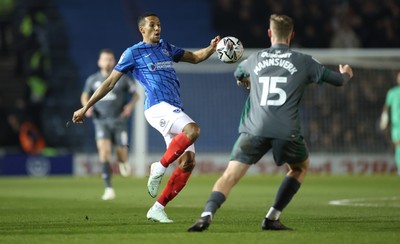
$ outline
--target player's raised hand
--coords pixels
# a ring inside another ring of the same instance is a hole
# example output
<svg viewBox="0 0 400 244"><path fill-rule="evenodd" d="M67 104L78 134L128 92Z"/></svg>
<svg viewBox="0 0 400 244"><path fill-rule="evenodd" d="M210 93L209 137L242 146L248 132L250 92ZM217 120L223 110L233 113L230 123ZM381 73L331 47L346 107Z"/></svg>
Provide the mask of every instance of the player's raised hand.
<svg viewBox="0 0 400 244"><path fill-rule="evenodd" d="M244 86L248 91L250 88L250 79L249 77L245 77L247 78L243 78L242 80L237 80L237 85L240 86Z"/></svg>
<svg viewBox="0 0 400 244"><path fill-rule="evenodd" d="M133 106L131 105L125 105L123 108L123 110L120 115L121 118L129 118L131 115L133 110Z"/></svg>
<svg viewBox="0 0 400 244"><path fill-rule="evenodd" d="M211 40L210 45L215 49L217 45L220 40L221 39L219 35L217 36Z"/></svg>
<svg viewBox="0 0 400 244"><path fill-rule="evenodd" d="M80 108L82 109L77 110L73 113L72 122L75 123L83 123L84 121L84 119L86 111L84 107Z"/></svg>
<svg viewBox="0 0 400 244"><path fill-rule="evenodd" d="M353 73L352 69L348 64L344 65L340 64L339 67L340 74L341 73L348 73L351 79L353 77Z"/></svg>

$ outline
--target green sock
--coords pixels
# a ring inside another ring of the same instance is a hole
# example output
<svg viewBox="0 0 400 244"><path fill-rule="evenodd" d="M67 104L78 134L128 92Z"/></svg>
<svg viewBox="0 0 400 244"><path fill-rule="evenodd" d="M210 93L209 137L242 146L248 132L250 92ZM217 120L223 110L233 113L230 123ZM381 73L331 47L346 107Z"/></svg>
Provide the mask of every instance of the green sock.
<svg viewBox="0 0 400 244"><path fill-rule="evenodd" d="M290 176L286 176L281 183L280 187L278 189L273 206L276 210L282 211L289 203L293 197L297 192L299 189L301 185L301 183L295 179L296 178Z"/></svg>
<svg viewBox="0 0 400 244"><path fill-rule="evenodd" d="M107 188L108 187L112 187L111 184L111 179L112 171L111 166L109 162L103 162L102 165L102 177Z"/></svg>
<svg viewBox="0 0 400 244"><path fill-rule="evenodd" d="M207 202L205 207L204 212L211 212L213 216L215 214L218 208L220 208L220 207L226 199L223 193L215 191L211 193L209 198Z"/></svg>

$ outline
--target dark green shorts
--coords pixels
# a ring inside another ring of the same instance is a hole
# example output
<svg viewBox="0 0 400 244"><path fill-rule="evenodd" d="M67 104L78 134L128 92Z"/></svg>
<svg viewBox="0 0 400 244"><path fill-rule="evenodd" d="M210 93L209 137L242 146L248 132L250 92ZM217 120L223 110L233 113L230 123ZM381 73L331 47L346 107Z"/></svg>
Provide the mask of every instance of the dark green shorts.
<svg viewBox="0 0 400 244"><path fill-rule="evenodd" d="M95 119L93 120L95 129L95 136L96 140L103 139L107 139L111 140L114 145L123 146L129 145L128 144L127 121L128 120L118 118L116 119L111 118L108 118L104 119Z"/></svg>
<svg viewBox="0 0 400 244"><path fill-rule="evenodd" d="M230 160L235 160L247 164L254 164L258 162L271 148L276 165L280 166L286 163L291 164L300 163L306 160L309 154L306 143L303 137L300 137L296 139L287 141L279 139L269 138L254 136L245 133L241 133L236 141L234 145L231 153Z"/></svg>

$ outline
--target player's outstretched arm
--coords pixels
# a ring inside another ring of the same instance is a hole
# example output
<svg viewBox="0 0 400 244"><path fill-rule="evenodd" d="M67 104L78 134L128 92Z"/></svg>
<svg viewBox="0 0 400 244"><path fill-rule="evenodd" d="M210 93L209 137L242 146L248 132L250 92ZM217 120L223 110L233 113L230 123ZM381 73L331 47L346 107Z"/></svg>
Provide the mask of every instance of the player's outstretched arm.
<svg viewBox="0 0 400 244"><path fill-rule="evenodd" d="M117 82L123 74L124 73L118 72L120 71L113 70L109 77L99 86L86 104L82 108L75 111L73 115L72 122L75 123L83 123L85 114L90 107L91 107L98 101L102 98L110 91L111 91Z"/></svg>
<svg viewBox="0 0 400 244"><path fill-rule="evenodd" d="M342 86L346 84L353 76L353 72L351 67L347 64L345 65L341 65L340 63L339 68L339 72L333 71L329 69L326 68L323 75L322 80L323 81L335 86Z"/></svg>
<svg viewBox="0 0 400 244"><path fill-rule="evenodd" d="M123 110L120 116L124 118L128 118L132 114L132 110L134 109L136 104L139 99L139 96L137 92L135 92L132 96L131 100L123 107Z"/></svg>
<svg viewBox="0 0 400 244"><path fill-rule="evenodd" d="M234 72L234 75L237 81L237 85L239 86L243 86L247 89L249 90L250 88L250 79L249 74L246 70L245 72L245 67L247 63L247 59L246 59L239 63Z"/></svg>
<svg viewBox="0 0 400 244"><path fill-rule="evenodd" d="M207 59L216 51L216 47L220 39L220 36L217 36L211 40L209 46L205 48L203 48L193 52L191 51L185 50L185 51L180 61L192 63L196 64L201 62Z"/></svg>
<svg viewBox="0 0 400 244"><path fill-rule="evenodd" d="M389 106L385 105L384 104L384 108L383 108L379 123L379 126L381 130L385 130L388 126L389 122Z"/></svg>
<svg viewBox="0 0 400 244"><path fill-rule="evenodd" d="M340 64L339 66L339 70L341 74L346 73L350 76L351 79L353 77L353 73L352 69L348 64L344 65Z"/></svg>

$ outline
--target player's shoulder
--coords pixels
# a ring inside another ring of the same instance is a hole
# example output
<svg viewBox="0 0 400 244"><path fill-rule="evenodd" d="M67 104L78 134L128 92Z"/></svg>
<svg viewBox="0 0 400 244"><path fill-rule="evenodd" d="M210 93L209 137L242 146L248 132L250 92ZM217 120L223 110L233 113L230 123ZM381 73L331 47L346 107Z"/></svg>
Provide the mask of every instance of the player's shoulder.
<svg viewBox="0 0 400 244"><path fill-rule="evenodd" d="M130 59L135 57L139 55L140 57L140 53L143 52L143 49L147 49L148 47L145 42L138 42L127 48L125 50L121 56L119 61L120 61L125 58L126 59Z"/></svg>
<svg viewBox="0 0 400 244"><path fill-rule="evenodd" d="M142 41L135 43L131 46L127 48L129 49L133 49L144 46L148 43L146 43Z"/></svg>
<svg viewBox="0 0 400 244"><path fill-rule="evenodd" d="M291 55L295 55L301 57L308 58L312 58L312 55L309 54L303 51L296 49L292 49L291 47L290 52L293 54Z"/></svg>
<svg viewBox="0 0 400 244"><path fill-rule="evenodd" d="M97 80L101 78L102 78L102 76L100 72L101 71L98 71L88 76L87 81L87 82L91 82L95 80Z"/></svg>
<svg viewBox="0 0 400 244"><path fill-rule="evenodd" d="M124 54L126 55L128 54L133 55L138 52L139 52L144 49L147 49L152 46L152 45L142 41L138 42L125 49Z"/></svg>
<svg viewBox="0 0 400 244"><path fill-rule="evenodd" d="M168 50L175 49L184 49L175 45L163 39L160 39L159 45Z"/></svg>
<svg viewBox="0 0 400 244"><path fill-rule="evenodd" d="M133 52L138 49L143 48L145 43L143 42L139 42L137 43L136 43L131 46L127 48L126 48L125 52Z"/></svg>
<svg viewBox="0 0 400 244"><path fill-rule="evenodd" d="M262 49L254 52L250 54L246 60L246 62L249 61L257 61L257 60L262 58L263 57L263 53L268 52L269 52L269 48L265 49Z"/></svg>
<svg viewBox="0 0 400 244"><path fill-rule="evenodd" d="M169 42L168 41L164 39L160 39L159 44L159 45L164 46L175 46Z"/></svg>
<svg viewBox="0 0 400 244"><path fill-rule="evenodd" d="M292 57L295 58L306 60L314 60L319 63L320 63L315 57L302 51L301 51L294 49L290 49L292 53Z"/></svg>
<svg viewBox="0 0 400 244"><path fill-rule="evenodd" d="M388 93L393 94L399 95L400 93L400 86L395 86L391 88L390 88L388 92Z"/></svg>

